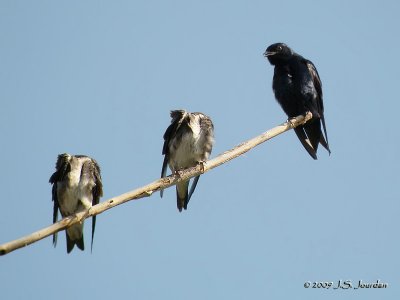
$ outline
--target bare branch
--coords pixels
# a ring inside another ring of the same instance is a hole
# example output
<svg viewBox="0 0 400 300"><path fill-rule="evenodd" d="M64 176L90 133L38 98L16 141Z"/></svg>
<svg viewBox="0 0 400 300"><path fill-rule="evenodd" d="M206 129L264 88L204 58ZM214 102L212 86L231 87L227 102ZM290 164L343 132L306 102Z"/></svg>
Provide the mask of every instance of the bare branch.
<svg viewBox="0 0 400 300"><path fill-rule="evenodd" d="M21 248L45 238L57 232L65 229L79 222L83 222L87 218L101 213L116 206L132 200L136 200L141 198L150 196L155 192L169 187L181 181L200 175L233 159L247 152L258 145L276 136L305 123L313 117L309 111L305 116L299 116L265 132L260 135L241 144L231 149L206 162L203 166L199 165L195 167L184 170L178 175L172 175L162 178L142 187L115 197L97 204L87 211L80 212L65 218L49 226L31 234L4 244L0 245L0 255L4 255L17 249Z"/></svg>

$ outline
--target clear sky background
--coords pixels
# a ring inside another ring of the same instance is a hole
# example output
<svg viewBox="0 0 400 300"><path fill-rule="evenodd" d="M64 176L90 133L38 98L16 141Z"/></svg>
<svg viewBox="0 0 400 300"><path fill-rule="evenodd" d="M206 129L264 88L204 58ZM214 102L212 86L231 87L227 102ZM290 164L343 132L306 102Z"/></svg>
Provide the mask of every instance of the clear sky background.
<svg viewBox="0 0 400 300"><path fill-rule="evenodd" d="M163 133L170 122L169 111L176 108L203 112L214 120L216 140L211 158L285 121L286 117L274 98L271 86L274 69L262 55L268 45L283 41L316 65L323 84L326 122L332 155L319 148L318 161L312 160L291 131L258 147L245 155L202 176L186 212L178 213L174 188L166 190L162 200L158 195L127 203L98 216L93 254L89 253L91 221L86 222L85 232L87 251L75 250L67 256L64 231L60 233L58 246L54 248L48 238L0 258L0 299L7 299L290 299L394 299L400 294L399 231L400 194L398 117L400 76L399 1L60 1L4 1L0 2L0 91L1 173L0 244L17 238L52 224L51 186L48 182L59 153L85 154L94 157L102 167L105 200L156 180L161 172ZM341 280L389 283L386 290L343 290L303 288L304 282L334 281Z"/></svg>

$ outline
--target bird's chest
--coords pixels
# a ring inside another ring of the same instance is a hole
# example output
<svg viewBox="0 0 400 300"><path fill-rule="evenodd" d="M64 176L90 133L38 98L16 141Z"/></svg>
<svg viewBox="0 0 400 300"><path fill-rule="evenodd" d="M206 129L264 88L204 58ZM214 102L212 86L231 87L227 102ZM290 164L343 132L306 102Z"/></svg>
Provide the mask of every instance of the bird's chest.
<svg viewBox="0 0 400 300"><path fill-rule="evenodd" d="M275 72L273 80L273 89L276 99L284 110L286 114L294 114L291 112L289 112L295 103L296 101L296 86L294 82L294 77L292 73L287 69L282 69L284 70L279 70Z"/></svg>
<svg viewBox="0 0 400 300"><path fill-rule="evenodd" d="M175 169L179 169L191 167L196 165L197 161L201 160L202 146L202 142L203 138L201 129L200 124L193 122L182 134L179 139L174 140L170 147L170 164L171 168Z"/></svg>
<svg viewBox="0 0 400 300"><path fill-rule="evenodd" d="M58 183L57 186L58 199L62 215L65 216L72 214L78 211L80 204L87 201L91 202L90 198L91 196L91 187L85 178L81 176L81 172L82 164L78 164L74 166L71 166L71 171L67 175L64 180Z"/></svg>
<svg viewBox="0 0 400 300"><path fill-rule="evenodd" d="M274 75L273 80L273 89L275 94L277 98L280 98L287 97L293 94L295 88L295 84L294 79L295 81L295 75L293 71L287 66L283 66L281 67L275 67Z"/></svg>
<svg viewBox="0 0 400 300"><path fill-rule="evenodd" d="M281 66L279 67L275 67L273 82L273 88L276 99L282 108L289 117L294 117L304 112L303 105L304 99L301 84L302 79L297 69L286 66Z"/></svg>

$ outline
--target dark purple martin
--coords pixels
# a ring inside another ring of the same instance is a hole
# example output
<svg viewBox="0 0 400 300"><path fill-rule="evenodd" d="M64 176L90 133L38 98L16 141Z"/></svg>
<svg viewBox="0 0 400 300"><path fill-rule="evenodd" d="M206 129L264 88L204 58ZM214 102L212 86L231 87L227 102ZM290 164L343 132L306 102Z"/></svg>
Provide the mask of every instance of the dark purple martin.
<svg viewBox="0 0 400 300"><path fill-rule="evenodd" d="M312 158L317 159L317 151L319 143L330 152L326 130L324 114L322 87L320 78L316 68L313 63L300 55L294 52L285 43L277 43L269 46L265 51L264 55L274 67L273 86L273 90L277 101L290 119L299 115L304 115L308 111L312 112L313 118L305 124L294 129L295 132L302 144ZM324 135L321 130L321 122L323 127Z"/></svg>
<svg viewBox="0 0 400 300"><path fill-rule="evenodd" d="M184 110L175 110L170 113L172 119L170 125L165 132L164 137L164 143L162 153L164 158L161 175L161 178L166 176L167 163L174 175L181 170L195 166L206 161L211 153L214 140L214 128L211 119L207 116L198 112L190 113ZM196 176L191 186L190 192L188 192L189 180L176 184L177 202L177 207L180 212L184 209L186 210L189 201L197 185L200 176ZM163 195L162 189L159 195Z"/></svg>
<svg viewBox="0 0 400 300"><path fill-rule="evenodd" d="M100 198L103 194L100 168L96 161L88 156L80 155L72 155L66 153L58 155L56 165L56 170L50 178L49 182L53 184L52 191L52 199L54 203L53 216L53 223L56 223L58 218L58 209L63 217L66 217L78 212L88 210L94 205L98 204ZM79 249L84 250L83 225L78 223L66 229L67 253L71 252L76 244ZM92 217L92 237L91 246L92 248L96 222L96 216ZM53 245L56 246L57 242L57 233L53 235Z"/></svg>

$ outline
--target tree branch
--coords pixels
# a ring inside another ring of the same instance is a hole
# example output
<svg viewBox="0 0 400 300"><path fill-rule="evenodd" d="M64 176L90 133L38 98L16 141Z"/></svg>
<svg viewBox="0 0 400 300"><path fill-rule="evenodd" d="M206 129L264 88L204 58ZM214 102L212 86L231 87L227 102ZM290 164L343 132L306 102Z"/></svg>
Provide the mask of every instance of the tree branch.
<svg viewBox="0 0 400 300"><path fill-rule="evenodd" d="M258 145L276 136L305 123L313 117L309 111L305 116L299 116L265 132L254 138L242 143L234 148L223 153L201 165L184 170L178 175L171 175L160 179L140 188L123 194L102 202L92 207L87 211L80 212L65 218L45 228L23 237L0 245L0 255L4 255L17 249L21 248L45 238L57 232L65 229L79 222L83 222L85 219L101 213L116 206L132 200L136 200L145 197L151 196L155 192L167 188L180 182L202 174L231 160L247 152Z"/></svg>

